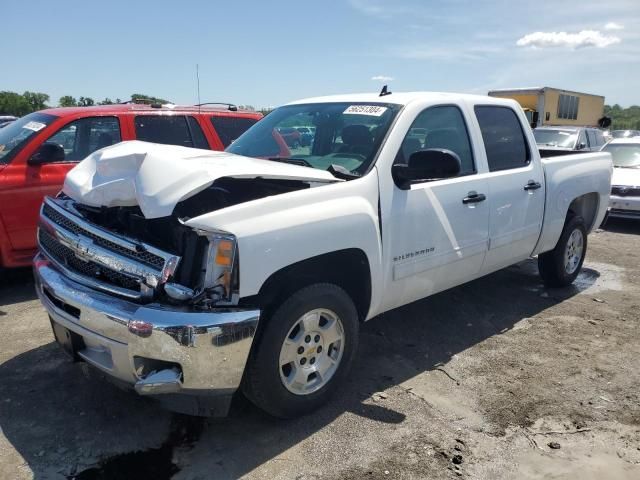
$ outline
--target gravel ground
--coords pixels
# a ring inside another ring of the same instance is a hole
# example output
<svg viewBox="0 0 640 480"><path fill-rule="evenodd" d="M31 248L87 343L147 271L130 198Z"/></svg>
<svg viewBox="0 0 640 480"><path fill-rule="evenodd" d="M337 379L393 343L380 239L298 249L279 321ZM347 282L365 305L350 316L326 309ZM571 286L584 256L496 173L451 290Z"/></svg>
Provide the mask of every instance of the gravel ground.
<svg viewBox="0 0 640 480"><path fill-rule="evenodd" d="M585 269L574 287L545 291L538 277L534 261L528 261L466 285L385 314L362 326L361 348L350 380L331 403L313 415L290 422L271 419L240 399L228 419L196 419L168 413L154 404L95 379L85 367L70 363L53 341L47 317L35 297L29 271L4 272L0 285L0 469L1 479L204 479L363 479L465 478L476 479L640 479L640 336L638 315L640 302L640 223L611 221L605 230L591 234Z"/></svg>

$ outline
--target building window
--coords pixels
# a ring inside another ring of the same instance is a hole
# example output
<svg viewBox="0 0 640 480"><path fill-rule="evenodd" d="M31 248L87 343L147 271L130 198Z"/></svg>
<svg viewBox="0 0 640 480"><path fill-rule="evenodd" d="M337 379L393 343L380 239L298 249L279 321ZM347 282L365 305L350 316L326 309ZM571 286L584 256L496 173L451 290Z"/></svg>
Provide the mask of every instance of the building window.
<svg viewBox="0 0 640 480"><path fill-rule="evenodd" d="M561 119L577 120L578 115L579 97L571 95L560 94L559 96L557 117Z"/></svg>

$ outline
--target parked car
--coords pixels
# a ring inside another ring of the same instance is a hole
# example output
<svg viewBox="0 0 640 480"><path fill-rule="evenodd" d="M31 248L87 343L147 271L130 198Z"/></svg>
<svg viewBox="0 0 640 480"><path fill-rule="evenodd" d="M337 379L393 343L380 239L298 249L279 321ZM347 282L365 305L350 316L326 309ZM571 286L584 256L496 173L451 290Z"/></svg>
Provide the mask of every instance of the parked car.
<svg viewBox="0 0 640 480"><path fill-rule="evenodd" d="M300 146L305 147L310 146L315 135L311 127L297 127L296 129L300 134L300 138L299 140Z"/></svg>
<svg viewBox="0 0 640 480"><path fill-rule="evenodd" d="M258 112L234 111L227 108L166 106L158 107L134 104L104 106L48 109L27 115L0 130L0 267L15 267L29 265L36 251L36 227L39 208L45 195L54 195L61 189L66 173L85 157L97 150L124 140L140 139L153 142L216 150L221 150L262 117Z"/></svg>
<svg viewBox="0 0 640 480"><path fill-rule="evenodd" d="M615 130L611 132L611 135L613 139L623 138L627 138L640 136L640 131L638 130Z"/></svg>
<svg viewBox="0 0 640 480"><path fill-rule="evenodd" d="M255 404L276 417L295 417L323 405L346 377L357 352L359 324L386 311L461 284L537 255L542 279L550 287L569 285L579 274L587 248L587 234L602 221L608 204L612 166L610 153L601 152L541 160L524 112L514 100L455 94L397 93L348 95L303 100L276 109L234 142L224 153L203 153L181 147L128 142L94 153L68 173L61 196L44 200L39 233L40 254L34 260L36 290L51 318L56 339L73 357L180 411L201 415L225 415L234 391L240 387ZM281 126L303 117L315 123L313 150L291 152L281 137Z"/></svg>
<svg viewBox="0 0 640 480"><path fill-rule="evenodd" d="M612 156L614 169L612 179L612 185L608 216L617 217L640 219L640 137L635 138L623 138L615 139L603 147L602 152L609 152Z"/></svg>
<svg viewBox="0 0 640 480"><path fill-rule="evenodd" d="M295 148L300 146L300 141L303 134L296 129L291 127L280 127L277 131L280 136L284 141L288 147L292 147Z"/></svg>
<svg viewBox="0 0 640 480"><path fill-rule="evenodd" d="M576 127L564 126L560 127L542 126L533 130L538 148L542 157L549 157L569 154L577 152L599 151L606 142L602 130L596 128L584 127Z"/></svg>
<svg viewBox="0 0 640 480"><path fill-rule="evenodd" d="M3 115L0 115L0 128L4 128L5 127L14 121L19 117Z"/></svg>

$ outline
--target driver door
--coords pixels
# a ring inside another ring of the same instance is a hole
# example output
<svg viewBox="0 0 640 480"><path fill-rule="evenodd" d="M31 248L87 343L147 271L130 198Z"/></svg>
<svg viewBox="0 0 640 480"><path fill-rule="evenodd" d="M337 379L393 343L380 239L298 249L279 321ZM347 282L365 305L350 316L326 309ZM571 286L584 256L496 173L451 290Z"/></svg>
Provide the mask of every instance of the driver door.
<svg viewBox="0 0 640 480"><path fill-rule="evenodd" d="M451 150L458 155L461 161L461 173L456 177L447 179L414 183L409 190L403 190L394 185L390 202L383 210L383 224L388 233L385 249L385 263L388 267L385 292L384 310L394 308L446 289L472 279L478 276L487 250L488 236L489 210L486 198L488 187L487 180L479 175L462 109L455 105L428 107L417 116L405 137L395 163L406 162L413 152L421 149L438 148Z"/></svg>
<svg viewBox="0 0 640 480"><path fill-rule="evenodd" d="M121 138L119 123L117 117L88 117L72 121L63 126L49 136L44 138L35 150L45 143L54 143L62 147L65 155L62 161L44 161L40 164L30 165L27 158L23 159L24 164L16 167L23 169L24 175L19 187L10 192L5 192L5 198L16 207L4 209L3 220L13 250L24 250L26 255L31 255L30 251L36 247L36 230L40 207L45 196L55 196L61 189L67 172L88 155L99 149L119 142Z"/></svg>

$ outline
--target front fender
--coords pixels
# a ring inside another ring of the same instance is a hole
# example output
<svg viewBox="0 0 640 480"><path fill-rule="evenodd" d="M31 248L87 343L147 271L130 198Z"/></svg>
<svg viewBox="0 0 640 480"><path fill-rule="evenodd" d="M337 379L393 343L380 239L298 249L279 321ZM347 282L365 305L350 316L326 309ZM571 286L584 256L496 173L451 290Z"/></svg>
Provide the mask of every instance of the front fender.
<svg viewBox="0 0 640 480"><path fill-rule="evenodd" d="M372 312L375 303L380 296L382 246L378 218L378 184L377 173L374 168L368 175L356 180L319 186L244 203L197 217L185 223L190 227L205 230L217 229L232 233L237 237L240 262L240 298L257 295L266 280L274 273L292 264L327 253L353 248L362 250L367 257L371 272Z"/></svg>

